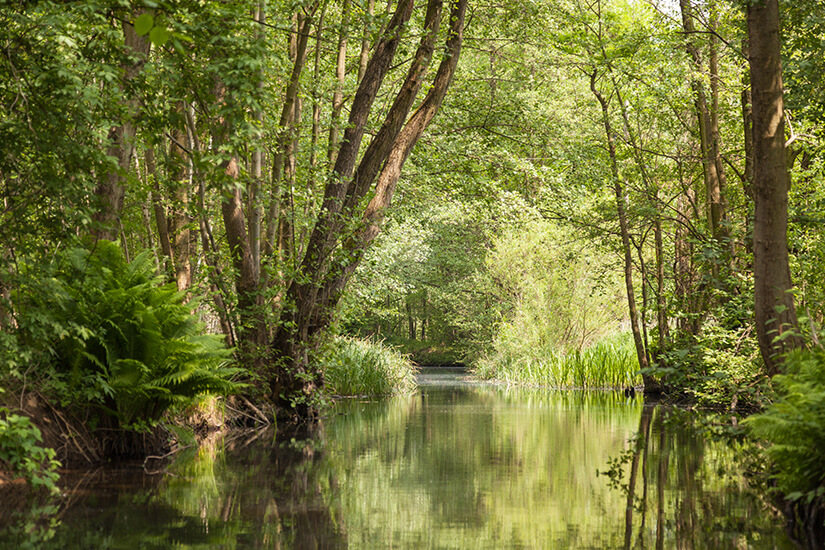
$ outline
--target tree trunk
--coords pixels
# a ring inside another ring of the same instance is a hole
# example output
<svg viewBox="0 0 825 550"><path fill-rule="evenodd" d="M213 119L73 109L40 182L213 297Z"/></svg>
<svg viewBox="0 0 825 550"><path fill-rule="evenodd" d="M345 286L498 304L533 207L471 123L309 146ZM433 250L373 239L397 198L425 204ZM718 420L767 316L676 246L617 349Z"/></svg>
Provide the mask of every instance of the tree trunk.
<svg viewBox="0 0 825 550"><path fill-rule="evenodd" d="M743 190L751 205L754 201L753 188L753 178L754 174L753 159L753 119L751 86L748 71L744 71L742 82L741 102L743 129L743 137L745 160L744 170L742 177ZM744 224L746 235L752 235L752 229L753 221L750 209L746 209ZM751 256L753 253L753 243L752 239L745 239L746 250ZM749 46L746 38L743 45L743 55L749 59Z"/></svg>
<svg viewBox="0 0 825 550"><path fill-rule="evenodd" d="M338 44L336 70L336 87L333 94L331 120L329 132L328 151L328 159L330 166L335 166L338 154L341 116L344 103L344 96L343 91L346 75L346 58L348 46L348 33L350 4L350 0L344 0L343 2Z"/></svg>
<svg viewBox="0 0 825 550"><path fill-rule="evenodd" d="M466 0L454 0L451 16L451 27L444 59L423 102L405 125L404 121L419 90L433 51L441 12L442 0L429 0L424 27L434 32L425 32L405 80L380 130L365 152L354 175L355 159L373 101L394 56L400 28L411 15L413 4L400 1L385 33L377 44L353 103L350 118L331 178L326 186L324 203L302 263L301 272L307 280L293 282L288 292L289 302L295 306L276 334L273 345L279 357L289 363L271 387L275 397L307 392L312 385L323 383L319 374L307 365L307 349L314 344L315 335L327 327L341 291L360 260L366 247L377 233L384 210L390 202L405 160L441 105L457 65L462 40ZM364 228L355 232L339 249L344 255L343 267L330 270L330 256L335 251L345 225L341 218L352 219L376 174L378 174L374 195L363 215Z"/></svg>
<svg viewBox="0 0 825 550"><path fill-rule="evenodd" d="M658 343L656 357L660 356L669 348L668 339L669 330L666 299L665 292L665 270L663 236L661 207L657 188L654 195L654 201L657 212L654 224L654 231L656 258L656 279L657 283L656 290L657 324L658 332Z"/></svg>
<svg viewBox="0 0 825 550"><path fill-rule="evenodd" d="M711 35L709 58L709 75L711 83L711 106L709 106L702 76L704 68L700 53L695 41L697 35L694 23L693 9L689 0L680 0L683 25L686 36L685 47L692 61L696 76L691 80L699 129L707 209L707 219L711 235L716 241L727 240L727 233L724 227L725 207L723 190L724 184L724 172L719 145L718 114L718 70L716 37Z"/></svg>
<svg viewBox="0 0 825 550"><path fill-rule="evenodd" d="M622 247L624 258L624 272L628 305L628 310L635 348L640 367L644 371L649 368L645 346L640 327L640 322L636 302L633 281L633 269L631 243L626 213L624 191L619 174L614 135L610 122L609 115L608 102L597 89L596 84L597 73L595 69L591 75L590 84L591 90L601 106L604 127L606 135L611 166L611 172L622 241ZM659 387L654 378L648 374L643 374L645 391L658 391Z"/></svg>
<svg viewBox="0 0 825 550"><path fill-rule="evenodd" d="M124 118L119 126L112 127L108 134L109 143L107 155L116 159L116 168L102 176L102 180L95 191L95 196L100 202L98 211L93 218L97 225L93 231L95 239L115 240L119 232L119 221L125 197L124 174L130 169L134 146L135 128L132 119L138 111L139 103L129 90L130 84L141 72L149 54L150 43L146 36L138 36L132 22L124 21L122 25L124 37L124 52L132 61L124 62L120 68L122 72L121 91L125 98L126 110ZM133 12L133 18L140 16L144 10L140 9Z"/></svg>
<svg viewBox="0 0 825 550"><path fill-rule="evenodd" d="M281 260L285 260L294 253L294 246L291 227L292 223L289 206L292 200L290 187L284 185L284 171L288 176L292 173L286 167L294 163L294 159L289 158L294 151L293 142L296 129L299 100L298 95L301 74L305 65L310 27L312 22L310 17L304 16L297 19L295 36L290 39L295 41L292 47L293 68L285 93L272 160L272 197L267 220L266 245L266 255L270 257L278 254Z"/></svg>
<svg viewBox="0 0 825 550"><path fill-rule="evenodd" d="M241 188L236 182L239 176L239 167L235 156L223 164L224 170L229 182L223 193L221 208L228 244L236 274L236 289L238 297L238 313L240 320L240 333L238 337L241 353L254 371L264 367L268 335L262 297L256 275L257 271L252 262L252 252L248 241Z"/></svg>
<svg viewBox="0 0 825 550"><path fill-rule="evenodd" d="M184 130L176 128L171 133L169 152L170 165L169 174L170 185L172 189L172 214L169 220L169 232L172 241L175 275L175 280L178 290L186 290L191 286L192 276L190 257L189 203L190 165L184 147L191 148L188 144L187 134ZM181 102L177 109L180 119L180 124L184 124L184 108Z"/></svg>
<svg viewBox="0 0 825 550"><path fill-rule="evenodd" d="M778 0L766 0L748 5L749 55L753 109L754 180L753 184L755 208L754 221L754 281L755 319L760 350L770 377L781 372L782 354L803 345L798 329L790 275L787 238L788 196L790 181L786 166L783 93L780 52L780 20ZM792 336L778 338L791 330Z"/></svg>
<svg viewBox="0 0 825 550"><path fill-rule="evenodd" d="M400 132L394 129L403 122L403 117L393 115L398 112L410 108L421 82L428 63L423 60L432 56L432 43L437 33L442 4L440 0L431 0L427 18L431 25L424 25L433 32L424 34L433 38L423 41L414 63L385 123L367 150L353 180L354 191L347 199L347 204L350 208L366 194L369 186L367 182L375 177L371 171L376 171L381 163L376 160L386 153L386 160L378 177L373 196L367 206L363 216L363 227L344 243L344 248L352 258L343 269L329 277L320 294L320 324L325 325L330 321L323 316L330 315L337 303L344 288L360 262L368 247L380 231L385 211L389 207L404 164L413 148L435 115L442 102L451 82L459 58L463 33L463 24L466 1L454 1L450 16L451 28L444 59L440 65L428 95ZM393 130L398 137L390 141Z"/></svg>
<svg viewBox="0 0 825 550"><path fill-rule="evenodd" d="M261 232L263 212L260 195L263 183L263 169L264 153L262 144L256 144L251 154L251 180L248 186L248 203L249 221L248 236L250 243L251 259L255 278L260 280L261 256ZM256 40L261 41L265 39L263 29L266 22L265 1L260 1L255 11L254 19L258 24L256 32ZM263 129L264 115L263 110L259 108L251 115ZM260 80L258 84L258 91L262 90L264 85L264 72L262 67Z"/></svg>
<svg viewBox="0 0 825 550"><path fill-rule="evenodd" d="M152 200L156 226L158 233L158 239L162 255L164 259L163 271L167 277L171 277L172 253L171 241L169 235L169 226L163 199L164 195L161 189L158 176L154 151L154 148L150 147L145 152L145 162L147 175L152 181Z"/></svg>
<svg viewBox="0 0 825 550"><path fill-rule="evenodd" d="M362 37L361 49L359 57L359 62L358 81L360 82L365 73L369 57L369 49L370 45L369 34L369 26L365 26L363 39ZM367 16L371 18L374 14L375 8L375 0L368 0L367 11Z"/></svg>
<svg viewBox="0 0 825 550"><path fill-rule="evenodd" d="M237 305L238 327L237 342L242 360L246 363L251 371L260 374L266 369L267 343L268 338L267 319L259 286L259 271L253 263L253 256L246 224L246 218L243 207L245 203L239 179L240 171L237 155L233 154L219 165L224 174L220 191L221 201L221 212L231 259L235 272L235 284L237 295ZM223 116L214 121L212 140L213 152L220 154L223 145L232 131L232 122ZM230 97L223 82L219 80L215 82L215 97L219 103L228 103Z"/></svg>

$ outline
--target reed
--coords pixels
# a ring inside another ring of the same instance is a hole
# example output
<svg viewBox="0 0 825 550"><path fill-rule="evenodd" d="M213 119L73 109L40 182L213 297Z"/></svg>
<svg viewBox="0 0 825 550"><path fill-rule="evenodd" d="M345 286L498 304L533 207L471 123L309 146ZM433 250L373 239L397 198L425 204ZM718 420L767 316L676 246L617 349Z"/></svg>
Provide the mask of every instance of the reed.
<svg viewBox="0 0 825 550"><path fill-rule="evenodd" d="M642 381L638 372L639 368L631 336L626 333L618 333L602 339L585 349L566 352L555 349L528 350L516 349L503 350L478 362L473 369L477 376L487 379L494 379L513 384L526 384L562 388L619 388L641 385Z"/></svg>
<svg viewBox="0 0 825 550"><path fill-rule="evenodd" d="M380 341L370 338L356 338L339 336L334 339L322 362L327 391L332 395L341 396L374 395L385 395L407 393L413 390L416 386L415 376L416 372L415 366L408 357Z"/></svg>

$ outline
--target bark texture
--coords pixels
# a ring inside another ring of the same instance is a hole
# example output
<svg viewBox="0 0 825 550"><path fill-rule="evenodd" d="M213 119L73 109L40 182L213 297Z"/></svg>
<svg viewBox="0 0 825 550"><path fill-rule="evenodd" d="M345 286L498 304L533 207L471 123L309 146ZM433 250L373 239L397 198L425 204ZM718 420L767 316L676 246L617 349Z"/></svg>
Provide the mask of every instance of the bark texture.
<svg viewBox="0 0 825 550"><path fill-rule="evenodd" d="M755 319L760 349L768 374L772 376L781 372L782 354L803 344L799 336L791 283L787 237L789 175L787 171L784 126L783 85L781 71L778 0L765 0L748 6L749 57L751 78L754 162L753 194L754 198L754 251ZM794 331L792 336L777 338L787 331Z"/></svg>
<svg viewBox="0 0 825 550"><path fill-rule="evenodd" d="M129 93L130 84L141 72L149 54L150 43L146 36L138 36L131 22L123 21L122 26L124 37L124 52L125 60L121 66L122 76L121 87L127 108L125 118L121 125L112 127L108 135L109 143L106 154L116 160L116 168L101 176L102 180L94 192L99 202L99 209L94 218L96 225L94 237L100 239L115 240L119 232L119 219L124 203L125 189L123 181L125 173L130 167L134 150L133 140L135 135L135 127L132 120L139 108L139 101ZM143 10L136 10L133 14L133 20L143 13Z"/></svg>

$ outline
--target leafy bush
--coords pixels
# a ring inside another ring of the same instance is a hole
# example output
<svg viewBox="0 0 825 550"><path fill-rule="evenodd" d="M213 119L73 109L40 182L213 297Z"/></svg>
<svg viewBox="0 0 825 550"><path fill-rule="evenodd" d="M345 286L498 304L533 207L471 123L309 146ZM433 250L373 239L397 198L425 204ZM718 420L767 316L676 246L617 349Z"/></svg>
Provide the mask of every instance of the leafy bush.
<svg viewBox="0 0 825 550"><path fill-rule="evenodd" d="M54 449L41 447L42 437L40 430L32 424L28 417L9 413L4 407L0 411L6 418L0 418L0 460L5 466L11 475L22 477L34 487L43 487L52 492L58 492L56 485L58 477L56 470L60 467L60 463L55 459L56 454Z"/></svg>
<svg viewBox="0 0 825 550"><path fill-rule="evenodd" d="M409 359L392 348L372 339L362 339L346 337L337 337L333 341L322 362L327 390L334 395L350 396L359 395L383 395L408 392L415 388L415 367Z"/></svg>
<svg viewBox="0 0 825 550"><path fill-rule="evenodd" d="M661 358L659 364L651 369L652 373L662 379L672 389L683 394L701 406L719 410L736 410L753 411L763 407L762 398L767 382L757 344L755 331L752 325L743 325L730 328L724 326L714 319L707 319L700 335L683 334Z"/></svg>
<svg viewBox="0 0 825 550"><path fill-rule="evenodd" d="M91 248L72 248L61 254L44 276L32 276L21 289L20 312L21 325L31 346L48 348L52 357L44 387L66 405L93 403L114 416L123 424L156 420L172 405L187 405L200 394L235 392L240 386L231 378L241 370L229 366L231 355L220 336L203 334L203 326L192 313L195 302L186 303L184 294L177 291L173 285L161 285L148 252L127 263L118 245L100 240Z"/></svg>
<svg viewBox="0 0 825 550"><path fill-rule="evenodd" d="M797 500L804 497L810 501L825 494L825 349L797 350L788 355L785 361L785 374L773 377L778 393L776 401L762 413L750 417L745 421L754 435L770 443L765 452L775 466L775 475L779 489L789 500Z"/></svg>

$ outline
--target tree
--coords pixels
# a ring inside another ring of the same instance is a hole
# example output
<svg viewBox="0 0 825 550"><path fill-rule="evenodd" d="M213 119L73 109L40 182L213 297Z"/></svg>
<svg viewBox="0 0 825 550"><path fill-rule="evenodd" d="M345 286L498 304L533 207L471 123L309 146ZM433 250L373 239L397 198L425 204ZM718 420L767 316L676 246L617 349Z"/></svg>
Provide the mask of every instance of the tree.
<svg viewBox="0 0 825 550"><path fill-rule="evenodd" d="M364 72L364 76L354 97L347 126L324 192L324 199L297 275L289 286L286 295L287 305L273 340L274 359L277 366L270 383L272 396L283 405L294 406L302 415L310 412L306 400L322 382L320 372L310 364L308 353L317 342L318 337L329 325L343 289L363 256L363 252L378 232L383 213L390 203L405 161L442 103L454 75L460 54L467 1L457 0L452 1L444 56L427 95L411 117L407 118L423 82L438 34L442 9L440 0L429 0L421 40L407 74L378 132L358 162L358 154L370 111L399 45L401 28L412 14L412 0L402 0L398 5ZM361 204L375 181L373 196L365 207Z"/></svg>
<svg viewBox="0 0 825 550"><path fill-rule="evenodd" d="M755 316L760 351L769 375L773 376L781 371L781 354L802 345L795 309L790 272L787 237L789 177L786 164L785 134L782 74L780 51L780 17L778 0L764 0L747 5L747 18L752 101L754 164L754 294Z"/></svg>

